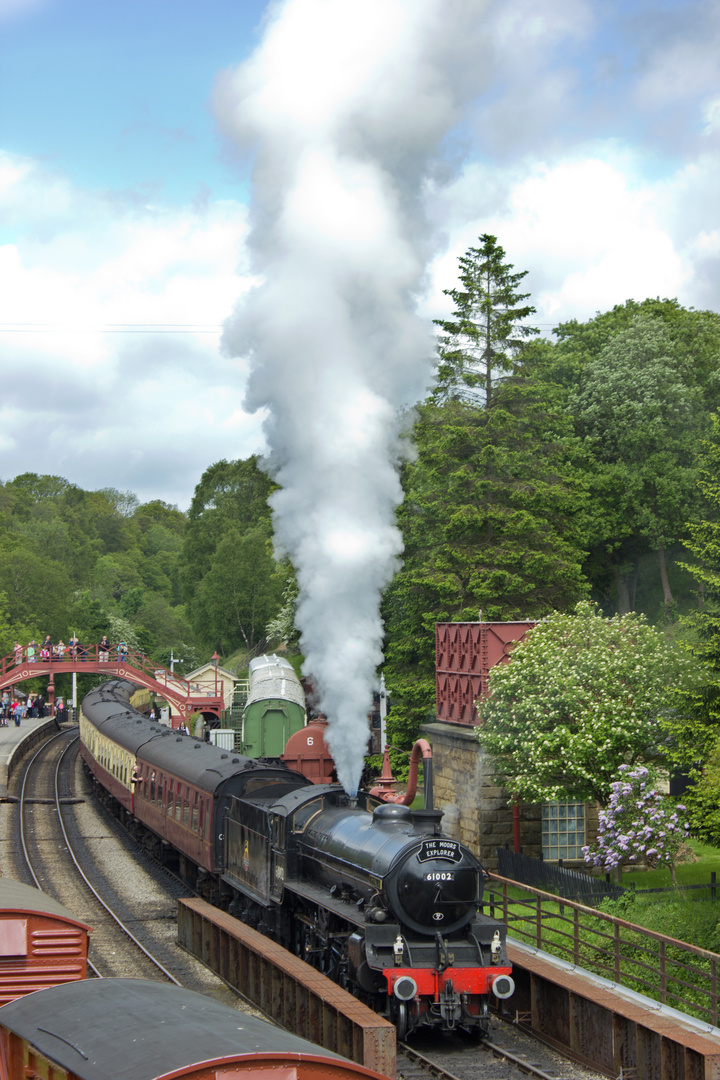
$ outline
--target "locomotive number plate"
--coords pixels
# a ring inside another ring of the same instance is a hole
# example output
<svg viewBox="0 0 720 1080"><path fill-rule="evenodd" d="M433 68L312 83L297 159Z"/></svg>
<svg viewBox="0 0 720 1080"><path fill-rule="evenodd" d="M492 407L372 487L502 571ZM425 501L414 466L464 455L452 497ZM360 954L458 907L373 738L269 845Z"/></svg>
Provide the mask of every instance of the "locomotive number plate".
<svg viewBox="0 0 720 1080"><path fill-rule="evenodd" d="M423 862L438 859L443 859L458 863L462 861L462 853L458 842L450 840L437 838L423 841L418 855L418 861Z"/></svg>

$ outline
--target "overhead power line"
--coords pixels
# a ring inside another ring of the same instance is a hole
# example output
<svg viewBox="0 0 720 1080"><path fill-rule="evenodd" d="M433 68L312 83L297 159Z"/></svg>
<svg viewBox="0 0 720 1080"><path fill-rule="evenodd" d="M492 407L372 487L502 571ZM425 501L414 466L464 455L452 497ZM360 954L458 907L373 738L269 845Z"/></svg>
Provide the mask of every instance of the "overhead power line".
<svg viewBox="0 0 720 1080"><path fill-rule="evenodd" d="M221 332L223 328L220 324L192 323L104 323L75 325L77 324L43 322L1 322L0 333L6 334L15 333L138 333L174 333L197 334L212 334Z"/></svg>

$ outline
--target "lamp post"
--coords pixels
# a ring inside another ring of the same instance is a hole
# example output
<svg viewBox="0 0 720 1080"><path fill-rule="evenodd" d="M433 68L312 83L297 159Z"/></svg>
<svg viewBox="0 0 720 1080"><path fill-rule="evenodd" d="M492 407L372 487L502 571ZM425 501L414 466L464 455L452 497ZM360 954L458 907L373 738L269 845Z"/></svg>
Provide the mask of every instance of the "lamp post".
<svg viewBox="0 0 720 1080"><path fill-rule="evenodd" d="M381 744L380 749L381 754L384 753L386 742L386 727L387 705L387 694L384 673L381 674L379 695L380 701L380 740Z"/></svg>
<svg viewBox="0 0 720 1080"><path fill-rule="evenodd" d="M73 669L72 676L72 720L75 721L77 717L77 672ZM74 663L77 658L77 649L76 644L77 638L76 631L73 629L73 641L72 656Z"/></svg>

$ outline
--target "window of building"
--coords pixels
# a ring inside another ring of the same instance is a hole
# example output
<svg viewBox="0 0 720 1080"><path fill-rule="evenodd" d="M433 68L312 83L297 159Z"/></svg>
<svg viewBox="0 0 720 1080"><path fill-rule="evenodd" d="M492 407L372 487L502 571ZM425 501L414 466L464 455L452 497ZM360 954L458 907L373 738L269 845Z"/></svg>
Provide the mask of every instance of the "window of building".
<svg viewBox="0 0 720 1080"><path fill-rule="evenodd" d="M566 803L545 803L542 808L542 841L543 857L550 860L583 858L582 848L585 844L585 804L572 802Z"/></svg>

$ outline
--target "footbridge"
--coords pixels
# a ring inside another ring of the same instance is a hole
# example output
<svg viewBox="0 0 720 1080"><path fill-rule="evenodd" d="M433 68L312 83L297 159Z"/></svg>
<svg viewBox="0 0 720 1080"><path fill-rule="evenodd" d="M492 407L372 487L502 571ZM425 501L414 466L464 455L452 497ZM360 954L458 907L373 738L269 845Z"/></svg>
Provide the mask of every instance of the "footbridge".
<svg viewBox="0 0 720 1080"><path fill-rule="evenodd" d="M121 678L146 688L168 701L180 717L187 718L194 712L209 713L219 717L224 707L222 684L215 673L198 681L189 681L156 663L137 651L120 646L112 646L108 652L101 652L98 645L76 648L73 654L68 648L63 657L50 659L17 660L14 654L3 657L0 663L0 693L6 688L30 679L41 677L48 677L47 699L50 705L54 703L56 675L66 673L85 675L98 673L108 678Z"/></svg>

